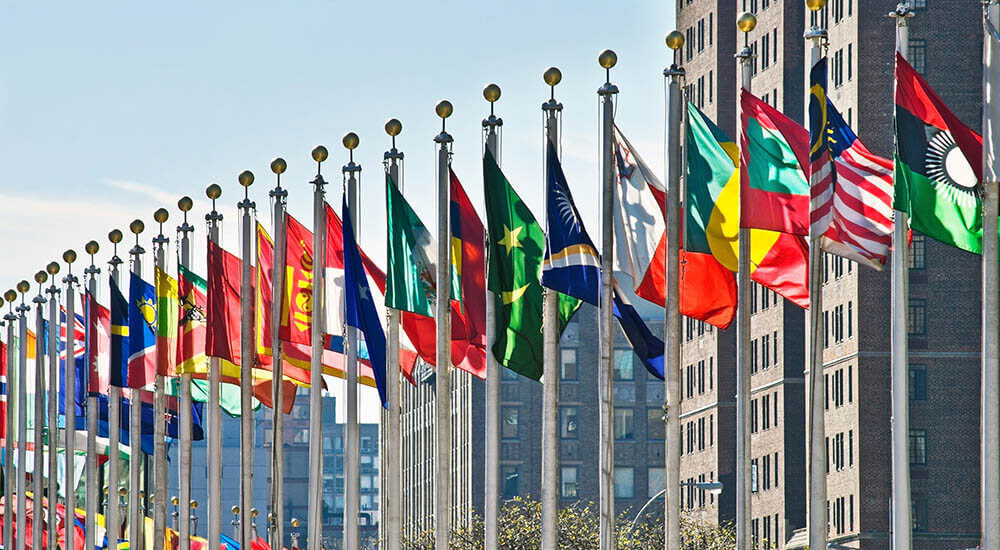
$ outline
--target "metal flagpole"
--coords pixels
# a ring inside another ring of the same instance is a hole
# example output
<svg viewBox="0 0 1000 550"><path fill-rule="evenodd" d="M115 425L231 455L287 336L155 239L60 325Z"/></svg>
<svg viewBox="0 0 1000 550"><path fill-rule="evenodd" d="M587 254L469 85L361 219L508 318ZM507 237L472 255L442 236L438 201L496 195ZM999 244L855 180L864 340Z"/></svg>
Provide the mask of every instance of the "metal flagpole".
<svg viewBox="0 0 1000 550"><path fill-rule="evenodd" d="M45 424L43 399L44 397L45 371L44 312L44 307L46 300L43 294L43 284L48 280L48 274L43 270L36 273L35 280L38 284L38 295L32 300L36 305L35 331L36 339L35 354L36 358L34 391L33 474L33 515L36 519L41 516L43 488L44 454L42 444ZM40 528L32 528L32 548L42 548L44 531Z"/></svg>
<svg viewBox="0 0 1000 550"><path fill-rule="evenodd" d="M4 476L4 502L9 504L12 500L13 492L12 481L14 473L14 449L13 445L14 433L14 415L10 412L15 403L12 397L12 378L11 374L15 368L14 344L15 338L15 322L17 318L13 312L14 302L18 293L11 289L5 292L4 297L10 307L9 311L4 317L7 327L7 370L4 381L5 387L4 395L8 411L6 417L3 472ZM13 522L5 521L3 525L3 536L4 548L13 548L12 542Z"/></svg>
<svg viewBox="0 0 1000 550"><path fill-rule="evenodd" d="M383 444L380 452L385 454L386 471L382 474L382 486L388 495L383 501L386 506L385 527L383 531L386 550L401 550L402 512L402 448L401 425L402 396L401 379L399 368L400 336L400 311L388 307L387 375L389 408L382 416L384 423L382 431ZM395 186L402 191L402 185L400 165L404 157L403 153L396 148L395 138L402 131L402 124L398 119L392 118L385 124L385 131L392 139L392 148L384 153L384 161L387 173Z"/></svg>
<svg viewBox="0 0 1000 550"><path fill-rule="evenodd" d="M30 289L30 285L27 281L23 280L18 283L17 288L21 295L21 304L17 307L19 324L19 337L18 344L19 358L17 374L17 402L16 406L18 427L16 443L17 447L16 500L16 512L15 521L23 534L26 523L26 490L27 414L26 394L27 358L27 319L26 314L31 308L24 303L24 296ZM25 550L27 541L25 536L18 536L15 542L17 550ZM71 399L71 393L67 391L67 398ZM66 491L68 499L70 491Z"/></svg>
<svg viewBox="0 0 1000 550"><path fill-rule="evenodd" d="M45 267L50 276L50 285L46 291L49 295L48 301L49 307L48 359L49 363L48 374L48 431L47 436L48 466L47 517L53 518L57 517L58 473L58 400L59 364L58 344L59 340L59 320L58 315L61 290L58 285L56 276L60 270L60 263L53 261ZM47 523L47 544L54 549L58 539L57 525L55 521ZM12 415L8 415L8 422L12 421ZM13 432L9 430L8 434Z"/></svg>
<svg viewBox="0 0 1000 550"><path fill-rule="evenodd" d="M180 431L180 438L178 469L178 501L180 509L175 512L181 520L177 526L180 543L180 550L190 550L190 522L186 520L190 514L192 453L193 430L191 384L192 377L190 373L180 374L180 409L179 413ZM178 207L183 214L183 223L176 228L179 235L179 265L190 268L191 260L191 251L190 236L195 229L187 220L188 212L193 208L193 200L185 195L178 202Z"/></svg>
<svg viewBox="0 0 1000 550"><path fill-rule="evenodd" d="M441 100L435 107L436 114L442 119L442 131L433 139L438 146L437 170L438 174L437 204L438 226L435 315L436 319L436 364L435 421L436 425L435 480L435 550L447 550L451 528L452 481L451 476L451 365L450 342L451 329L450 316L451 257L450 236L450 148L453 138L445 129L445 121L453 113L453 106L448 100Z"/></svg>
<svg viewBox="0 0 1000 550"><path fill-rule="evenodd" d="M894 212L893 235L893 245L891 253L891 304L893 313L891 323L891 382L892 414L891 419L892 459L892 547L897 550L909 550L912 546L912 524L909 445L908 336L906 313L908 309L908 280L909 270L907 213L897 210ZM908 19L914 15L907 2L900 2L895 11L888 15L896 19L896 49L904 59L908 56Z"/></svg>
<svg viewBox="0 0 1000 550"><path fill-rule="evenodd" d="M602 111L602 157L601 258L601 304L599 318L599 333L600 361L598 368L599 419L599 550L612 550L616 547L614 533L615 514L614 491L614 440L613 359L612 288L614 247L612 218L614 202L614 100L619 90L610 80L610 69L617 64L617 55L611 50L603 50L598 59L600 66L606 70L606 83L598 90Z"/></svg>
<svg viewBox="0 0 1000 550"><path fill-rule="evenodd" d="M72 516L76 508L75 446L76 432L75 395L76 381L75 354L76 339L75 322L75 311L76 301L75 286L79 281L72 273L72 265L78 257L74 250L67 250L63 255L63 259L67 264L68 272L62 283L66 283L65 306L66 311L65 364L64 372L65 440L64 500L67 519ZM74 548L75 529L65 529L65 548Z"/></svg>
<svg viewBox="0 0 1000 550"><path fill-rule="evenodd" d="M208 430L207 438L208 486L208 540L219 541L221 536L222 514L221 493L222 488L221 449L222 430L220 404L221 366L219 358L209 357L209 398L207 410ZM224 216L216 210L216 200L222 196L222 188L217 184L211 184L206 189L206 195L212 202L212 209L205 217L208 227L208 239L215 244L220 244L220 224Z"/></svg>
<svg viewBox="0 0 1000 550"><path fill-rule="evenodd" d="M824 548L826 544L827 523L826 518L826 488L824 385L823 369L824 365L822 340L825 329L822 316L823 305L822 266L823 253L821 241L822 235L811 227L809 238L809 298L807 347L808 351L808 432L807 474L808 484L808 534L811 547ZM810 41L808 70L815 66L825 54L827 30L818 26L814 26L805 32L804 38ZM812 0L806 4L811 11L816 12L825 7L825 0ZM818 196L812 196L810 210L818 210ZM811 119L808 112L811 92L807 89L806 100L806 118ZM811 181L810 185L817 185L817 181Z"/></svg>
<svg viewBox="0 0 1000 550"><path fill-rule="evenodd" d="M750 301L751 297L750 264L750 229L739 228L737 320L736 327L737 350L736 411L737 440L736 459L736 550L745 550L753 543L749 534L751 507L750 501L751 491L750 450L751 446L749 406L750 402ZM744 33L744 47L736 56L741 72L741 88L749 91L751 87L753 53L748 44L748 35L756 26L756 17L747 11L738 16L737 28ZM740 114L737 108L737 128L740 128Z"/></svg>
<svg viewBox="0 0 1000 550"><path fill-rule="evenodd" d="M97 335L92 332L89 317L90 313L85 306L86 361L87 365L84 385L87 396L86 420L87 424L86 489L85 509L86 513L85 548L93 548L95 543L96 519L99 510L98 501L101 489L98 483L97 447L96 442L98 427L98 406L96 393L91 393L89 376L96 366L90 364L92 348L98 346ZM85 244L85 250L91 259L91 264L84 272L88 278L88 288L91 299L88 307L96 307L98 281L100 270L94 263L94 256L99 250L99 245L96 241L92 240Z"/></svg>
<svg viewBox="0 0 1000 550"><path fill-rule="evenodd" d="M109 544L116 544L121 535L121 517L119 505L120 499L120 428L121 400L122 392L120 387L112 385L109 388L109 425L108 494L108 508L106 514L106 531ZM117 247L124 237L120 230L115 229L110 232L108 237L114 248L113 256L109 262L111 280L118 286L120 276L119 267L123 262L117 254ZM120 368L117 364L110 368Z"/></svg>
<svg viewBox="0 0 1000 550"><path fill-rule="evenodd" d="M681 152L681 127L683 115L682 81L686 71L680 66L681 56L677 53L684 43L684 34L675 30L668 34L665 41L674 54L673 64L662 73L669 79L669 96L667 127L667 200L666 217L667 247L665 271L666 275L664 340L665 390L664 414L666 419L665 453L665 546L667 550L679 550L680 546L680 401L680 310L679 297L680 265L679 259L681 226L680 219L680 189L682 173Z"/></svg>
<svg viewBox="0 0 1000 550"><path fill-rule="evenodd" d="M484 550L498 550L498 521L500 502L500 402L502 374L501 368L492 350L495 340L496 323L495 318L495 297L487 289L486 304L487 367L485 429L486 443L484 525L485 543ZM494 105L501 95L501 88L495 84L488 84L483 91L484 98L490 103L490 114L482 123L486 136L486 148L500 165L500 130L504 121L494 114ZM486 235L488 245L490 237Z"/></svg>
<svg viewBox="0 0 1000 550"><path fill-rule="evenodd" d="M138 489L142 482L142 470L143 453L141 445L141 430L142 390L133 387L130 393L129 436L130 450L128 496L128 529L130 545L142 548L144 541L143 534L145 514L143 510L144 493ZM144 231L144 224L141 220L137 219L130 223L129 229L135 236L135 245L129 252L132 261L131 272L141 277L142 270L142 256L146 251L139 245L139 235ZM124 293L127 300L130 290L126 289Z"/></svg>
<svg viewBox="0 0 1000 550"><path fill-rule="evenodd" d="M559 455L558 419L559 415L559 324L558 319L559 293L551 289L545 289L543 305L543 388L542 420L541 521L541 550L558 550ZM555 67L551 67L543 73L543 80L550 88L550 99L541 105L545 118L545 128L546 138L559 154L559 125L563 105L554 99L554 88L561 80L561 71ZM543 182L547 181L547 176L543 174ZM547 151L547 143L542 148ZM552 169L546 165L545 170Z"/></svg>
<svg viewBox="0 0 1000 550"><path fill-rule="evenodd" d="M995 0L985 0L983 4L984 15L983 78L983 190L983 317L982 388L982 440L981 451L982 485L982 548L992 548L1000 545L1000 464L995 458L1000 455L1000 343L997 338L1000 333L1000 277L997 260L1000 249L997 221L1000 216L1000 200L998 196L998 182L1000 178L1000 156L997 133L1000 129L1000 103L997 99L997 87L1000 83L1000 34L996 28L1000 23L1000 4Z"/></svg>
<svg viewBox="0 0 1000 550"><path fill-rule="evenodd" d="M345 477L344 532L344 550L358 550L359 546L358 526L360 499L360 430L358 420L358 347L357 328L347 325L345 341L347 380L346 412L347 420L345 431L344 451ZM350 155L349 163L342 168L342 173L346 181L346 192L348 205L352 216L353 229L357 237L360 215L357 206L358 177L361 171L361 166L353 161L353 151L359 144L359 137L353 132L349 132L342 140Z"/></svg>
<svg viewBox="0 0 1000 550"><path fill-rule="evenodd" d="M253 338L253 290L251 277L252 267L252 238L253 234L252 219L256 204L248 199L249 186L254 182L254 176L251 171L245 170L238 175L238 180L245 193L244 199L237 206L242 212L242 232L241 317L241 363L240 368L241 406L240 431L241 453L240 468L241 472L240 505L242 516L239 541L242 548L249 548L251 541L251 522L249 516L250 511L253 507L253 442L252 376L255 348Z"/></svg>
<svg viewBox="0 0 1000 550"><path fill-rule="evenodd" d="M272 499L268 530L272 547L282 548L283 544L284 520L283 498L284 492L284 395L282 388L284 382L283 367L283 359L279 334L284 283L286 246L285 241L285 210L288 191L281 187L280 178L288 166L283 158L275 158L271 163L271 170L276 176L276 185L269 194L273 201L273 231L274 237L273 256L271 325L272 381L273 390L272 429L272 463L271 468L272 490Z"/></svg>
<svg viewBox="0 0 1000 550"><path fill-rule="evenodd" d="M154 458L153 463L154 492L152 500L154 529L154 533L163 533L167 526L167 470L166 447L166 428L164 419L166 414L165 393L165 378L163 374L169 366L162 364L164 356L160 349L161 339L157 337L156 364L156 373L154 379ZM159 233L153 240L155 251L155 265L162 272L166 273L166 248L170 240L163 234L163 224L169 219L169 212L164 208L159 208L154 213L154 220L159 224ZM156 535L153 539L154 550L163 550L164 538Z"/></svg>
<svg viewBox="0 0 1000 550"><path fill-rule="evenodd" d="M323 337L325 320L324 310L325 280L325 257L326 219L324 189L326 183L321 174L322 162L328 158L328 151L323 145L313 148L312 157L317 163L317 175L313 180L314 188L313 287L311 329L311 361L310 408L309 431L311 435L309 443L309 463L308 534L307 541L309 550L321 550L323 510L322 511L323 471L322 436L323 431L322 410L322 393L323 389L322 366Z"/></svg>

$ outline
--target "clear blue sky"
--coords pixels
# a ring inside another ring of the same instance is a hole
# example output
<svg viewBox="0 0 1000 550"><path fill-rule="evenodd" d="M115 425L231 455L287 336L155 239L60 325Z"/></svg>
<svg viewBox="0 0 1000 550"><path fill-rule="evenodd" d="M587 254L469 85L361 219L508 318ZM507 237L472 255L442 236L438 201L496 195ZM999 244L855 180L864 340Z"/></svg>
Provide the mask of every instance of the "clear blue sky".
<svg viewBox="0 0 1000 550"><path fill-rule="evenodd" d="M0 151L4 169L0 181L0 290L8 289L72 247L79 251L90 238L100 241L102 268L110 255L107 232L139 216L148 224L142 245L151 250L152 212L163 205L172 211L167 234L173 242L178 213L175 200L186 193L198 200L193 213L198 245L204 240L205 186L215 181L224 187L220 210L226 215L224 245L238 252L235 202L242 197L235 176L245 168L258 175L251 192L263 223L270 225L267 192L275 183L267 164L276 155L289 161L283 184L289 189L291 213L309 222L311 191L308 182L316 170L308 155L313 145L324 143L332 153L323 171L331 185L329 201L340 205L340 168L348 158L340 142L345 132L356 131L362 140L355 159L363 165L360 240L375 258L384 258L384 199L381 159L390 142L382 127L389 117L398 117L405 125L397 145L406 153L405 192L430 227L434 216L434 138L440 126L432 107L444 97L456 106L447 128L454 137L454 168L477 205L481 205L481 121L489 109L480 92L485 84L496 81L504 90L496 111L504 120L503 170L537 215L541 217L542 163L541 103L549 97L541 73L553 64L564 73L555 95L564 105L563 161L567 177L593 235L597 233L598 151L598 88L605 78L595 58L603 48L613 48L620 58L611 78L620 88L616 120L654 169L662 167L663 68L670 57L662 39L673 26L673 1L630 0L626 2L515 0L502 2L385 0L378 2L190 2L168 3L104 2L4 2L0 22ZM196 247L195 271L204 272L203 246Z"/></svg>

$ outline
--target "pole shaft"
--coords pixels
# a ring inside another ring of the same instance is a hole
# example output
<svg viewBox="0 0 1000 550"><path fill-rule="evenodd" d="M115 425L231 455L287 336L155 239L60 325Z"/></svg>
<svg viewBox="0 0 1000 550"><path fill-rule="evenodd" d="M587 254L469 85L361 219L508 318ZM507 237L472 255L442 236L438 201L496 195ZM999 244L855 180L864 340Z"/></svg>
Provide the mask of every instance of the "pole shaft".
<svg viewBox="0 0 1000 550"><path fill-rule="evenodd" d="M98 407L96 394L91 394L89 377L92 370L90 363L91 352L92 346L97 346L97 335L92 332L89 316L90 312L85 310L86 344L87 349L86 356L87 365L85 385L87 396L86 422L87 426L86 487L86 531L85 542L86 548L93 548L95 543L96 519L98 512L98 501L101 489L98 485L98 471L96 442L98 427ZM91 266L87 271L91 307L96 307L97 286L99 271L95 266Z"/></svg>
<svg viewBox="0 0 1000 550"><path fill-rule="evenodd" d="M435 484L435 550L447 550L451 528L451 399L450 318L450 276L451 258L449 214L449 156L448 143L452 139L443 132L436 140L439 144L437 168L438 172L437 202L438 228L436 277L437 298L435 302L436 324L436 371L435 418L436 423Z"/></svg>
<svg viewBox="0 0 1000 550"><path fill-rule="evenodd" d="M498 520L500 504L500 403L502 376L501 367L493 352L493 346L496 339L495 296L487 290L486 303L486 332L487 344L486 348L487 368L486 392L485 431L486 442L484 523L485 545L484 550L498 550ZM499 163L499 137L496 125L487 126L486 147Z"/></svg>
<svg viewBox="0 0 1000 550"><path fill-rule="evenodd" d="M221 445L222 431L220 402L221 364L219 358L211 357L209 361L209 399L207 412L208 420L208 454L207 458L208 466L208 537L210 541L220 541L222 524L222 509L221 496L222 486ZM209 221L208 229L209 239L216 244L220 244L219 226L222 216L216 212L213 204L213 211L205 217Z"/></svg>
<svg viewBox="0 0 1000 550"><path fill-rule="evenodd" d="M614 163L613 151L614 143L613 129L614 125L614 96L619 90L608 82L598 92L601 96L602 120L602 158L601 263L602 269L599 319L600 361L598 367L599 419L599 550L615 550L614 526L615 521L614 484L614 445L613 350L614 344L612 319L613 231Z"/></svg>
<svg viewBox="0 0 1000 550"><path fill-rule="evenodd" d="M559 323L558 319L559 293L551 289L545 289L543 305L543 377L541 492L541 550L557 550L558 546L559 458L558 420L559 383L560 379L559 364ZM543 104L542 108L546 115L545 127L547 140L558 150L559 140L559 120L555 100ZM547 182L548 178L543 175L543 180Z"/></svg>
<svg viewBox="0 0 1000 550"><path fill-rule="evenodd" d="M45 379L44 375L45 369L44 316L44 308L45 300L40 291L35 301L37 305L35 324L36 346L35 350L36 360L34 392L34 427L33 440L34 444L33 459L33 510L41 510L42 504L44 469L44 454L42 445L45 424L43 399ZM40 528L32 528L32 540L33 548L42 548L44 531ZM37 517L41 512L35 512L33 516Z"/></svg>
<svg viewBox="0 0 1000 550"><path fill-rule="evenodd" d="M311 332L311 366L310 411L309 473L310 485L308 511L309 515L307 544L310 550L321 550L322 526L323 515L322 504L323 481L322 474L323 465L322 442L323 425L322 410L322 344L324 320L324 281L326 221L325 217L324 182L318 175L315 182L314 198L313 285Z"/></svg>
<svg viewBox="0 0 1000 550"><path fill-rule="evenodd" d="M106 514L106 530L109 547L113 542L116 546L121 534L121 517L119 505L120 472L121 463L120 456L120 442L121 388L112 384L109 388L109 448L108 471L108 502ZM112 281L117 285L119 281L119 268L120 260L116 255L110 263L111 269L110 276Z"/></svg>
<svg viewBox="0 0 1000 550"><path fill-rule="evenodd" d="M179 506L177 510L178 518L178 532L180 540L180 550L190 550L191 525L189 521L191 492L192 443L193 435L192 416L191 373L185 373L180 376L180 409L179 413L180 429L180 437L178 475L178 494ZM180 233L179 250L179 256L180 266L189 267L191 263L190 233L194 230L193 226L188 225L185 218L185 223L178 228Z"/></svg>
<svg viewBox="0 0 1000 550"><path fill-rule="evenodd" d="M1000 128L1000 103L997 99L997 87L1000 83L1000 45L987 31L984 35L983 124L983 187L985 191L983 204L983 326L982 381L982 440L981 451L982 483L982 547L989 548L1000 546L1000 464L995 458L1000 455L1000 340L1000 276L997 259L999 252L997 219L1000 215L1000 200L998 196L998 182L1000 178L1000 153L997 148ZM1000 26L1000 7L995 1L984 5L984 15L994 27Z"/></svg>
<svg viewBox="0 0 1000 550"><path fill-rule="evenodd" d="M272 501L271 512L274 516L273 530L271 543L272 547L282 548L284 543L284 425L284 395L282 389L284 383L282 350L279 335L282 302L283 296L286 246L285 241L285 201L288 193L278 185L271 193L274 198L273 213L274 252L273 257L271 327L271 345L273 365L273 396L272 489Z"/></svg>
<svg viewBox="0 0 1000 550"><path fill-rule="evenodd" d="M750 399L750 363L749 359L751 282L750 277L750 229L739 228L738 271L737 278L738 284L736 336L737 341L736 406L736 427L737 431L736 460L736 550L746 550L752 543L749 536L751 483L750 460L750 419L748 414ZM752 54L748 48L744 48L737 56L741 65L741 84L743 89L751 90L751 68ZM738 113L737 128L740 123Z"/></svg>
<svg viewBox="0 0 1000 550"><path fill-rule="evenodd" d="M56 517L57 507L58 481L58 455L57 451L58 441L58 426L57 422L58 408L59 354L58 312L59 308L59 296L61 292L54 277L48 291L49 295L49 324L48 347L49 360L48 393L48 417L49 421L48 444L48 517ZM49 548L55 548L58 536L56 522L48 522L47 544ZM13 333L12 321L9 321L11 338L7 341L12 341ZM13 416L8 414L8 426L12 426ZM12 428L8 428L8 434L12 433ZM12 463L9 457L8 464ZM7 365L13 365L12 361ZM12 479L8 476L4 479Z"/></svg>
<svg viewBox="0 0 1000 550"><path fill-rule="evenodd" d="M680 544L680 373L681 350L680 345L680 308L679 299L680 265L679 261L680 239L668 237L666 259L665 323L664 327L665 403L666 426L665 439L665 545L667 550L679 550ZM681 80L683 76L683 71L672 66L669 76L667 150L667 208L666 213L667 235L680 236L680 229L681 139L682 105Z"/></svg>
<svg viewBox="0 0 1000 550"><path fill-rule="evenodd" d="M240 499L241 517L240 540L241 548L249 548L251 541L251 508L253 508L253 421L252 398L252 374L254 354L253 335L253 308L251 272L253 260L252 255L252 214L253 204L246 198L240 205L242 212L242 253L241 294L241 409L240 427L241 457L240 463L241 473Z"/></svg>
<svg viewBox="0 0 1000 550"><path fill-rule="evenodd" d="M14 446L10 444L15 430L14 417L9 411L13 405L12 392L13 384L11 375L15 369L16 361L14 353L15 327L14 322L16 318L11 312L4 317L7 324L7 370L5 383L8 411L5 428L6 440L4 447L4 503L10 503L14 493L12 483L8 480L13 480L14 470L13 466L14 460ZM3 525L3 536L4 548L13 548L12 542L13 522L5 521ZM50 457L55 455L50 449Z"/></svg>
<svg viewBox="0 0 1000 550"><path fill-rule="evenodd" d="M142 511L142 504L143 496L139 488L142 482L142 474L141 467L144 457L141 445L141 429L142 389L132 389L130 393L129 435L130 447L129 474L129 512L128 516L129 540L131 545L141 549L144 543L143 532L145 515ZM142 255L144 251L137 245L131 252L132 258L132 273L141 276L142 270Z"/></svg>
<svg viewBox="0 0 1000 550"><path fill-rule="evenodd" d="M358 415L358 347L357 328L347 325L345 343L347 355L347 378L346 415L347 419L344 448L345 456L345 486L346 494L344 510L344 550L358 550L360 545L358 524L360 508L360 431ZM350 170L347 185L347 198L352 220L354 235L358 235L360 213L357 207L358 180L356 174L361 170L359 165L356 171Z"/></svg>
<svg viewBox="0 0 1000 550"><path fill-rule="evenodd" d="M809 399L807 403L808 411L808 473L808 519L810 547L825 548L827 531L826 512L826 477L823 354L823 344L824 328L822 315L823 305L822 268L822 235L811 228L809 244L809 301L808 318L809 335L807 339ZM811 38L809 70L823 56L821 38ZM817 196L811 198L811 210L815 211L819 206ZM808 96L805 105L810 105Z"/></svg>
<svg viewBox="0 0 1000 550"><path fill-rule="evenodd" d="M386 422L386 428L383 432L385 438L380 452L385 454L386 473L381 477L388 496L384 499L386 516L383 532L387 550L401 550L402 512L402 444L401 423L402 397L401 376L399 370L400 336L400 312L390 307L388 325L387 373L389 409L382 415ZM393 184L402 191L402 184L398 156L392 156L389 161L388 172Z"/></svg>
<svg viewBox="0 0 1000 550"><path fill-rule="evenodd" d="M17 375L17 402L16 406L18 427L17 434L16 515L16 522L20 528L15 547L19 550L25 550L27 541L23 535L26 524L26 488L27 416L27 389L26 385L27 367L27 316L28 306L22 304L18 307L19 317L19 359ZM72 399L71 392L67 392L67 398ZM71 491L67 491L68 499ZM66 431L71 434L71 429Z"/></svg>
<svg viewBox="0 0 1000 550"><path fill-rule="evenodd" d="M75 357L76 338L75 329L75 305L76 300L75 289L76 278L69 274L63 281L67 283L66 290L66 340L65 351L66 357L64 374L65 386L65 458L66 462L64 486L66 517L71 517L76 508L75 448L76 428L75 399L76 384ZM65 548L74 548L75 529L65 529ZM19 550L23 550L23 537L19 544Z"/></svg>
<svg viewBox="0 0 1000 550"><path fill-rule="evenodd" d="M153 480L155 499L153 503L154 533L163 533L167 524L167 504L169 500L167 488L166 429L164 420L166 413L165 398L165 378L162 373L166 370L167 366L162 364L161 339L157 338L156 367L156 373L154 379L154 445ZM160 234L157 239L155 254L156 267L161 271L166 272L166 253L167 239ZM153 550L163 550L164 537L153 536Z"/></svg>

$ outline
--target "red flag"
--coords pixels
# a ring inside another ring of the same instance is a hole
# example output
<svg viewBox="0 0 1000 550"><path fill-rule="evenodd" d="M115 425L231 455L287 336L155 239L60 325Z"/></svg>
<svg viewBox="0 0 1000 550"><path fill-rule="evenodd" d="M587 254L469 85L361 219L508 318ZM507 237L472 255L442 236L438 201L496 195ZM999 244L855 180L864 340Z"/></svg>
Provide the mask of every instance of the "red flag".
<svg viewBox="0 0 1000 550"><path fill-rule="evenodd" d="M462 303L452 303L452 364L482 379L486 379L486 297L485 274L485 228L455 173L450 171L450 198L452 262L460 280Z"/></svg>
<svg viewBox="0 0 1000 550"><path fill-rule="evenodd" d="M9 383L8 379L7 352L7 345L0 341L0 438L6 445L6 434L7 414Z"/></svg>
<svg viewBox="0 0 1000 550"><path fill-rule="evenodd" d="M88 392L92 394L108 394L110 383L110 373L109 364L103 362L109 360L111 319L110 310L98 304L88 290L84 296L87 319L87 353L89 370L88 379Z"/></svg>
<svg viewBox="0 0 1000 550"><path fill-rule="evenodd" d="M227 252L218 245L208 240L208 266L207 289L208 298L207 317L207 355L226 360L237 365L241 364L240 336L241 330L241 305L240 286L242 265L239 258Z"/></svg>
<svg viewBox="0 0 1000 550"><path fill-rule="evenodd" d="M290 215L286 215L286 262L284 287L279 334L280 340L308 345L311 341L311 317L313 306L312 300L313 292L313 233Z"/></svg>

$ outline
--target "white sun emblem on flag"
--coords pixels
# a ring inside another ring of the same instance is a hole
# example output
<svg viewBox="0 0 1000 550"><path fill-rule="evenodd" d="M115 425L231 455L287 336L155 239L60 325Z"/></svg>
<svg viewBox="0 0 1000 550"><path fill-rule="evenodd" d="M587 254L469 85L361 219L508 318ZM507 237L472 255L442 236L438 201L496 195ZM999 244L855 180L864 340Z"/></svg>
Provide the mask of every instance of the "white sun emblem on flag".
<svg viewBox="0 0 1000 550"><path fill-rule="evenodd" d="M954 200L966 206L973 207L982 199L982 190L974 171L950 132L943 130L933 135L929 141L925 161L928 175L935 184L936 188L944 192Z"/></svg>
<svg viewBox="0 0 1000 550"><path fill-rule="evenodd" d="M579 221L573 208L566 194L560 191L556 193L555 200L557 208L560 214L560 217L570 230L576 233L579 233Z"/></svg>

